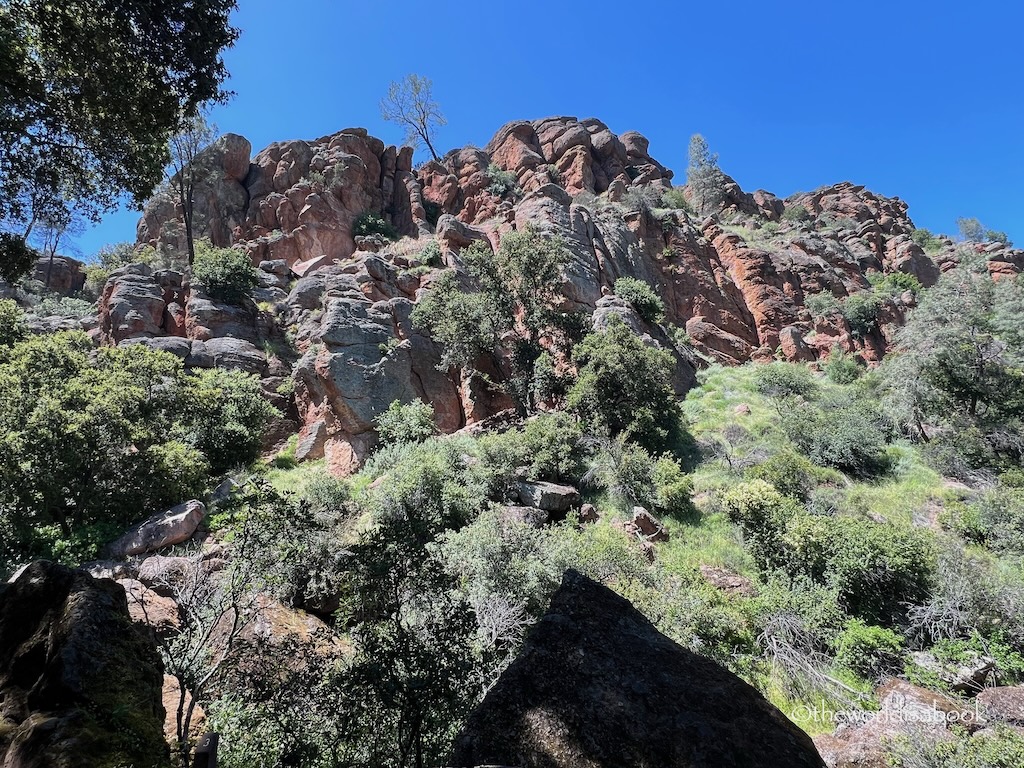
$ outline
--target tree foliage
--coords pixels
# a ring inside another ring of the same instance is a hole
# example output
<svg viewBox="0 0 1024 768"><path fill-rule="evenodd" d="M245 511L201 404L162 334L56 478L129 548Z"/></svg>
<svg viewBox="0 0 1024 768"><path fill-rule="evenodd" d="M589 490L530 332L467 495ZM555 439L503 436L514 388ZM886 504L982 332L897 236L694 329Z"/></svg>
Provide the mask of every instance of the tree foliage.
<svg viewBox="0 0 1024 768"><path fill-rule="evenodd" d="M897 337L900 353L884 365L888 402L902 426L921 439L942 443L958 443L965 449L971 434L977 435L984 450L971 455L964 449L957 452L976 470L988 463L1018 462L1024 454L1024 336L1024 285L1019 278L993 282L984 261L964 253L960 265L944 274L935 286L924 293L919 305Z"/></svg>
<svg viewBox="0 0 1024 768"><path fill-rule="evenodd" d="M578 367L578 378L568 393L567 406L581 415L594 428L607 430L612 437L624 433L640 444L653 449L665 448L673 429L678 425L671 379L675 362L670 352L649 347L617 316L612 316L606 330L589 335L573 349L573 359Z"/></svg>
<svg viewBox="0 0 1024 768"><path fill-rule="evenodd" d="M725 176L719 168L717 154L712 153L704 137L698 133L691 137L688 153L687 182L694 210L700 215L716 212L723 198L725 182Z"/></svg>
<svg viewBox="0 0 1024 768"><path fill-rule="evenodd" d="M259 286L257 271L247 254L243 251L235 249L214 247L205 241L201 241L195 249L192 276L194 280L204 286L212 298L232 304L242 304L252 290Z"/></svg>
<svg viewBox="0 0 1024 768"><path fill-rule="evenodd" d="M9 0L0 5L0 222L5 233L25 239L39 221L55 223L65 220L71 207L92 218L113 206L124 192L140 204L156 185L167 162L167 140L183 119L196 114L201 103L225 97L221 85L227 74L220 54L238 35L228 22L235 0L163 0L157 3L129 0L46 2L39 0ZM9 247L4 248L5 273L14 270Z"/></svg>
<svg viewBox="0 0 1024 768"><path fill-rule="evenodd" d="M121 527L150 512L202 493L209 471L252 460L271 409L260 396L258 382L240 373L217 370L186 373L177 357L138 345L96 350L82 332L70 332L28 338L0 350L0 525L10 532L3 557L9 561L38 555L55 556L53 541L61 541L63 547L92 540L90 531L105 526L110 539Z"/></svg>

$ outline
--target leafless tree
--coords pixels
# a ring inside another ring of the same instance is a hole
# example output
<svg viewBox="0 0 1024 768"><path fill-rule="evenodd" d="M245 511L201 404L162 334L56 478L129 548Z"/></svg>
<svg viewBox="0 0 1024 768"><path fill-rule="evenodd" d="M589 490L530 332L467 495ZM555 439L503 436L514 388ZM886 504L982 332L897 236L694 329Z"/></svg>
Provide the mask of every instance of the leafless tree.
<svg viewBox="0 0 1024 768"><path fill-rule="evenodd" d="M398 124L406 130L406 142L413 147L425 145L434 160L438 161L439 157L432 143L432 135L436 128L448 124L438 105L432 98L432 83L430 79L409 73L403 80L390 83L387 96L380 102L381 114L384 120Z"/></svg>
<svg viewBox="0 0 1024 768"><path fill-rule="evenodd" d="M197 702L228 668L243 632L257 614L259 594L265 585L250 551L257 544L247 522L234 539L230 559L222 569L214 570L201 549L192 552L181 567L166 570L155 579L154 586L172 596L178 606L179 624L173 631L158 635L157 641L166 672L177 680L179 692L175 716L177 750L182 766L187 766L192 747L189 734ZM143 611L148 607L140 600Z"/></svg>
<svg viewBox="0 0 1024 768"><path fill-rule="evenodd" d="M194 234L194 195L197 178L200 170L195 162L199 153L213 142L217 135L217 127L206 120L204 115L199 114L183 122L178 132L171 137L169 146L171 157L171 163L166 171L167 180L181 207L187 246L188 263L191 267L195 257Z"/></svg>

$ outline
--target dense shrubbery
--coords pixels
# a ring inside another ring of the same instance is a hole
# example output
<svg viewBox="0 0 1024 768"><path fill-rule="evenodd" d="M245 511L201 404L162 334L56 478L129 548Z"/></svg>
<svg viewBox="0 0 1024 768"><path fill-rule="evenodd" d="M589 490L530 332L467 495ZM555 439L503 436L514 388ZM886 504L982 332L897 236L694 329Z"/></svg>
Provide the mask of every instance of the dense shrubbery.
<svg viewBox="0 0 1024 768"><path fill-rule="evenodd" d="M844 393L826 397L816 404L802 404L783 421L791 439L815 465L830 467L858 476L868 476L884 472L888 464L885 452L888 425L876 406L868 400Z"/></svg>
<svg viewBox="0 0 1024 768"><path fill-rule="evenodd" d="M240 305L247 297L251 291L259 286L257 273L247 254L240 250L214 247L207 242L197 242L195 258L192 268L192 279L205 287L212 299Z"/></svg>
<svg viewBox="0 0 1024 768"><path fill-rule="evenodd" d="M616 279L613 290L614 294L629 303L644 320L653 323L661 322L664 316L664 303L660 297L646 281L625 277Z"/></svg>
<svg viewBox="0 0 1024 768"><path fill-rule="evenodd" d="M9 563L33 556L54 556L58 540L80 543L68 545L80 556L95 554L95 526L102 526L108 535L142 515L202 493L208 473L255 459L263 427L272 410L261 397L258 381L243 374L218 370L185 373L178 357L137 346L95 350L84 333L63 333L31 338L0 349L0 517L6 530L4 559Z"/></svg>
<svg viewBox="0 0 1024 768"><path fill-rule="evenodd" d="M380 442L384 445L423 441L436 433L433 406L416 399L412 403L404 404L397 400L392 402L386 411L379 416L375 423Z"/></svg>
<svg viewBox="0 0 1024 768"><path fill-rule="evenodd" d="M578 367L578 378L569 391L567 401L570 410L579 413L592 430L606 430L612 437L624 433L641 444L656 450L668 446L678 426L678 416L671 384L674 361L670 353L646 346L617 316L613 316L605 331L592 334L574 348L573 359Z"/></svg>
<svg viewBox="0 0 1024 768"><path fill-rule="evenodd" d="M761 366L755 370L754 379L755 388L760 393L768 397L779 398L798 396L807 397L813 395L816 389L816 385L812 374L806 367L784 363L777 363L769 365Z"/></svg>
<svg viewBox="0 0 1024 768"><path fill-rule="evenodd" d="M489 181L488 192L498 197L515 197L521 194L516 175L513 171L507 171L492 163L488 166L487 173Z"/></svg>

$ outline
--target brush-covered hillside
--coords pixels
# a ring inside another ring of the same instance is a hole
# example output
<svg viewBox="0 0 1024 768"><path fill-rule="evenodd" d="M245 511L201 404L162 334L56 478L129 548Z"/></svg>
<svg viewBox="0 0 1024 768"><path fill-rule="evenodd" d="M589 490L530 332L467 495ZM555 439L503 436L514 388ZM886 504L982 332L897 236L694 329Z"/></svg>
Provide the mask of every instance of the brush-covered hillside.
<svg viewBox="0 0 1024 768"><path fill-rule="evenodd" d="M0 752L17 760L45 742L54 760L73 751L76 723L86 722L89 754L107 754L97 733L118 733L116 760L182 765L205 730L220 734L219 765L242 766L647 765L1011 766L1024 763L1024 282L1024 253L983 230L955 240L915 228L905 203L844 182L782 199L762 190L746 193L696 143L685 185L654 158L640 133L615 134L597 120L560 117L504 125L483 148L462 148L414 168L411 154L352 128L315 140L277 142L256 153L241 135L220 136L189 165L190 206L180 204L181 174L147 203L134 242L110 248L88 267L63 256L44 259L0 301L0 562L13 581L0 589L0 666ZM52 658L100 658L109 670L121 657L80 631L79 593L104 606L104 626L134 625L153 646L125 645L139 674L122 680L138 718L102 703ZM125 593L98 591L59 564L23 566L41 558L118 582Z"/></svg>

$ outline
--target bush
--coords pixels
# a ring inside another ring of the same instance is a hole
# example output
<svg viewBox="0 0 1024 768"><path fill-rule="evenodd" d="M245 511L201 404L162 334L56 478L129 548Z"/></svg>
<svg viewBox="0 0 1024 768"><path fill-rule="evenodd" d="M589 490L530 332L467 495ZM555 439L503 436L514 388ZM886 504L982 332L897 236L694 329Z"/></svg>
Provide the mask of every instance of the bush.
<svg viewBox="0 0 1024 768"><path fill-rule="evenodd" d="M825 318L841 313L841 302L831 293L822 292L805 296L805 306L814 318Z"/></svg>
<svg viewBox="0 0 1024 768"><path fill-rule="evenodd" d="M911 235L912 240L923 248L926 252L933 253L941 249L942 245L940 239L927 229L923 228L916 228Z"/></svg>
<svg viewBox="0 0 1024 768"><path fill-rule="evenodd" d="M24 314L16 302L10 299L0 299L0 349L12 346L26 337L28 332L24 320Z"/></svg>
<svg viewBox="0 0 1024 768"><path fill-rule="evenodd" d="M885 450L888 425L874 403L845 394L828 397L817 405L805 404L788 414L783 424L788 435L806 456L815 464L836 469L857 476L865 477L883 473L889 468Z"/></svg>
<svg viewBox="0 0 1024 768"><path fill-rule="evenodd" d="M897 736L887 744L887 763L895 768L1013 768L1024 764L1024 735L1006 726L997 723L990 733L972 736L958 729L953 738L949 738L943 729L941 736L918 730L910 735Z"/></svg>
<svg viewBox="0 0 1024 768"><path fill-rule="evenodd" d="M651 323L660 323L664 316L664 304L661 298L647 282L634 278L624 277L616 280L613 289L614 294L629 303L644 320Z"/></svg>
<svg viewBox="0 0 1024 768"><path fill-rule="evenodd" d="M801 514L791 518L782 537L782 548L779 554L780 566L791 576L802 575L837 589L843 606L851 615L882 626L893 626L905 617L908 605L921 600L928 594L935 560L930 541L918 530L845 517L826 518Z"/></svg>
<svg viewBox="0 0 1024 768"><path fill-rule="evenodd" d="M666 207L674 209L680 209L689 213L693 212L690 204L685 195L684 187L673 187L663 193L661 203Z"/></svg>
<svg viewBox="0 0 1024 768"><path fill-rule="evenodd" d="M656 461L651 475L654 487L653 506L658 510L677 519L692 519L697 511L692 501L693 483L691 479L684 471L677 461L664 455Z"/></svg>
<svg viewBox="0 0 1024 768"><path fill-rule="evenodd" d="M433 407L417 398L412 403L404 404L397 400L393 401L385 412L376 419L375 424L382 445L412 442L422 442L437 433Z"/></svg>
<svg viewBox="0 0 1024 768"><path fill-rule="evenodd" d="M505 171L492 162L488 167L487 174L489 181L488 192L498 197L518 197L521 193L516 175L513 171Z"/></svg>
<svg viewBox="0 0 1024 768"><path fill-rule="evenodd" d="M786 205L782 216L783 220L794 222L802 222L810 220L811 216L806 207L800 204L794 204L790 205Z"/></svg>
<svg viewBox="0 0 1024 768"><path fill-rule="evenodd" d="M393 225L380 214L371 211L367 211L357 216L353 223L353 237L374 235L375 234L380 235L390 240L397 240L399 236Z"/></svg>
<svg viewBox="0 0 1024 768"><path fill-rule="evenodd" d="M779 562L780 538L789 520L800 511L798 503L793 499L784 495L769 483L763 480L752 480L732 487L722 495L722 506L728 517L742 529L745 543L760 568L766 572L772 571Z"/></svg>
<svg viewBox="0 0 1024 768"><path fill-rule="evenodd" d="M60 297L48 296L43 299L33 311L38 316L57 316L66 318L79 319L97 314L97 309L94 303L82 299L70 297Z"/></svg>
<svg viewBox="0 0 1024 768"><path fill-rule="evenodd" d="M258 379L238 372L218 370L185 373L180 358L139 345L96 349L83 333L59 333L28 338L4 349L0 359L0 527L4 535L4 556L12 560L58 556L58 542L80 542L63 551L83 552L79 544L92 541L86 530L99 525L124 526L150 513L204 493L208 471L220 472L233 464L257 456L263 428L273 410L262 397ZM44 527L58 532L50 539L42 534Z"/></svg>
<svg viewBox="0 0 1024 768"><path fill-rule="evenodd" d="M813 375L807 367L799 364L783 363L779 362L757 367L754 374L753 380L755 388L759 393L768 397L779 398L797 396L810 397L817 388Z"/></svg>
<svg viewBox="0 0 1024 768"><path fill-rule="evenodd" d="M864 369L859 360L854 356L847 353L836 345L831 351L828 359L823 367L827 377L834 383L844 385L853 383L863 375Z"/></svg>
<svg viewBox="0 0 1024 768"><path fill-rule="evenodd" d="M922 289L921 283L915 276L901 272L892 272L887 274L875 273L869 276L869 281L877 294L893 297L909 291L916 295L920 293Z"/></svg>
<svg viewBox="0 0 1024 768"><path fill-rule="evenodd" d="M419 260L423 265L434 268L439 267L443 265L443 256L440 245L436 240L430 240L419 253Z"/></svg>
<svg viewBox="0 0 1024 768"><path fill-rule="evenodd" d="M860 675L871 680L875 680L899 668L903 645L903 639L891 630L867 624L858 619L851 619L835 642L837 662Z"/></svg>
<svg viewBox="0 0 1024 768"><path fill-rule="evenodd" d="M854 336L863 336L872 332L877 326L878 313L881 306L881 299L873 293L867 292L859 292L846 297L842 304L842 313L849 325Z"/></svg>
<svg viewBox="0 0 1024 768"><path fill-rule="evenodd" d="M214 247L207 242L197 242L194 262L192 266L192 278L205 287L211 298L231 304L241 304L248 296L249 292L258 287L259 283L256 269L252 264L247 254L240 250Z"/></svg>
<svg viewBox="0 0 1024 768"><path fill-rule="evenodd" d="M560 481L573 480L579 477L582 471L583 449L583 433L578 421L565 412L557 412L552 414L539 416L528 423L522 433L522 443L532 476L542 480Z"/></svg>
<svg viewBox="0 0 1024 768"><path fill-rule="evenodd" d="M675 362L670 352L649 347L627 327L620 317L613 315L606 330L589 335L573 349L573 357L579 372L577 380L568 393L567 402L569 409L580 414L592 429L606 429L612 437L623 434L649 448L658 450L671 444L670 436L678 427L678 409L671 383Z"/></svg>
<svg viewBox="0 0 1024 768"><path fill-rule="evenodd" d="M781 493L802 502L806 500L815 483L814 466L809 460L788 448L774 454L764 461L750 468L747 472L749 479L766 481Z"/></svg>
<svg viewBox="0 0 1024 768"><path fill-rule="evenodd" d="M962 512L955 520L955 528L965 538L982 544L999 553L1024 554L1024 490L999 487L984 492L976 501L964 506Z"/></svg>

